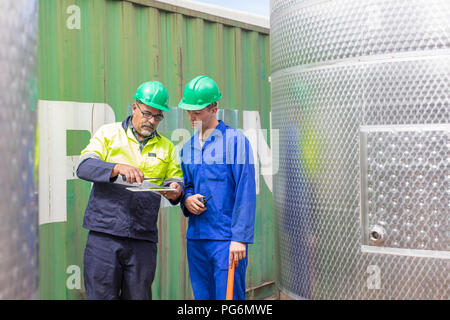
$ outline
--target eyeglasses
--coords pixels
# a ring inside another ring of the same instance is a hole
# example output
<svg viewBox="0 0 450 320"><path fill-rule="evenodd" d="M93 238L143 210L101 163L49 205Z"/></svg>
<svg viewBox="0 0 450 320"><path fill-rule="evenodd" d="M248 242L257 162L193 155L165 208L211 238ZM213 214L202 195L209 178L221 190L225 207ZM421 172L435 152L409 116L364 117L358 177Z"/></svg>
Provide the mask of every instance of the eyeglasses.
<svg viewBox="0 0 450 320"><path fill-rule="evenodd" d="M153 113L146 111L147 112L143 112L139 106L139 104L137 101L136 104L143 117L147 119L151 119L153 118L158 122L163 120L164 119L164 115L162 113L158 114L151 114Z"/></svg>

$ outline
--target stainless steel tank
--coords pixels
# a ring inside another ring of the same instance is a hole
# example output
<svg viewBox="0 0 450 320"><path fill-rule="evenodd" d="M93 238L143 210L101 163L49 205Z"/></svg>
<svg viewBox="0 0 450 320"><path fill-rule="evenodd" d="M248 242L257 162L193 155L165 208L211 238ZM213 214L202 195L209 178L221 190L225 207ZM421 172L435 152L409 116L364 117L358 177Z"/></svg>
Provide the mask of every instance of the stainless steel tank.
<svg viewBox="0 0 450 320"><path fill-rule="evenodd" d="M273 129L279 129L279 170L275 172L273 193L276 222L277 283L281 291L293 298L320 299L450 299L450 0L271 0L271 77Z"/></svg>
<svg viewBox="0 0 450 320"><path fill-rule="evenodd" d="M37 87L37 0L0 0L0 143L1 166L0 173L0 299L33 299L38 298L38 212L35 161L35 147Z"/></svg>

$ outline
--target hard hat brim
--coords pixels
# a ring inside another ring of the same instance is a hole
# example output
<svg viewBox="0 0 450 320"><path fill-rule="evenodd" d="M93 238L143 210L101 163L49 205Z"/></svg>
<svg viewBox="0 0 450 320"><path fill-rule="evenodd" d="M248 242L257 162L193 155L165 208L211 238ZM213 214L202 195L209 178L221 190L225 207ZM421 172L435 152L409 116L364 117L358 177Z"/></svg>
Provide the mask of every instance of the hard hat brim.
<svg viewBox="0 0 450 320"><path fill-rule="evenodd" d="M150 106L159 109L163 111L168 111L170 110L169 107L168 107L158 104L152 102L148 102L144 100L140 99L134 95L133 98L138 99L142 103L148 106Z"/></svg>
<svg viewBox="0 0 450 320"><path fill-rule="evenodd" d="M203 109L211 104L216 102L220 100L222 97L222 96L219 92L219 96L216 97L213 102L208 102L203 104L197 105L199 104L188 104L183 102L183 98L180 102L178 106L179 108L192 111L198 111Z"/></svg>
<svg viewBox="0 0 450 320"><path fill-rule="evenodd" d="M171 108L167 107L157 104L153 103L149 103L148 105L155 108L159 109L163 111L170 111L170 109Z"/></svg>
<svg viewBox="0 0 450 320"><path fill-rule="evenodd" d="M197 111L201 110L205 108L212 103L207 103L200 105L196 105L188 104L181 102L180 102L178 106L179 108L192 111Z"/></svg>

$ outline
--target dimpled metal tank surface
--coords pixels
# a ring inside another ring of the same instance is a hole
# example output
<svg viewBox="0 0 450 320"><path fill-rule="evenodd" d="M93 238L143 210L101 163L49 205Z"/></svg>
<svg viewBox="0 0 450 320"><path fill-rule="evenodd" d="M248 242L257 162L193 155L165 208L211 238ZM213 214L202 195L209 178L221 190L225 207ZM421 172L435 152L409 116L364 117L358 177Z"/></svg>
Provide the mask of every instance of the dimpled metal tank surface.
<svg viewBox="0 0 450 320"><path fill-rule="evenodd" d="M289 297L299 299L450 299L450 293L450 170L450 1L446 0L271 0L271 86L273 129L279 129L280 143L279 169L274 178L274 196L277 274L277 286Z"/></svg>
<svg viewBox="0 0 450 320"><path fill-rule="evenodd" d="M0 175L0 299L38 299L38 212L35 161L36 108L37 102L37 72L36 68L37 50L37 1L31 0L0 0L0 7L0 153L2 157L2 169Z"/></svg>

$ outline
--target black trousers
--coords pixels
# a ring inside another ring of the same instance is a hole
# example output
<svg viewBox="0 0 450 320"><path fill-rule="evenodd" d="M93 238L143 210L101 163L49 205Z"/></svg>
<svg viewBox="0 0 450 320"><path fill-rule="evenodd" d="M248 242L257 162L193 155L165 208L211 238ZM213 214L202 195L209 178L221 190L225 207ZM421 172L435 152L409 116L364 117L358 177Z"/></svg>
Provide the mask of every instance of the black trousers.
<svg viewBox="0 0 450 320"><path fill-rule="evenodd" d="M99 232L89 231L87 242L84 255L84 279L87 296L87 299L102 300L122 299L125 300L151 300L152 296L151 291L151 286L155 275L157 251L157 244L149 241L119 237Z"/></svg>

